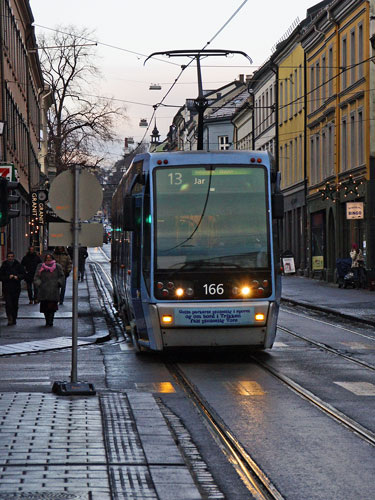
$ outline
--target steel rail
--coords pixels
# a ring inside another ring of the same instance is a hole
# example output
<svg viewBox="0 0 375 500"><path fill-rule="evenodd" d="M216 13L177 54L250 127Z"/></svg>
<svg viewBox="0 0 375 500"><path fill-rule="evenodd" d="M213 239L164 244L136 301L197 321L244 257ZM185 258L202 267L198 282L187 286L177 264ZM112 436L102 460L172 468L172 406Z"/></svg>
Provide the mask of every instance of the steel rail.
<svg viewBox="0 0 375 500"><path fill-rule="evenodd" d="M338 410L338 409L323 401L317 396L274 368L254 356L250 356L252 360L275 377L281 381L292 390L301 397L311 403L327 415L357 435L371 445L375 446L375 434Z"/></svg>
<svg viewBox="0 0 375 500"><path fill-rule="evenodd" d="M375 341L375 336L371 336L345 327L334 323L335 322L325 321L315 318L306 314L297 313L288 309L285 309L283 306L280 308L282 312L286 312L301 318L309 319L311 321L319 323L330 326L334 326L335 328L343 330L353 334L370 340ZM336 318L342 319L340 315L336 315ZM301 304L299 305L306 309L306 307ZM366 323L367 326L373 326L367 323ZM359 323L363 326L364 324L363 322ZM343 318L347 321L349 318ZM329 313L332 315L334 313Z"/></svg>
<svg viewBox="0 0 375 500"><path fill-rule="evenodd" d="M293 331L285 327L279 326L276 328L282 331L293 336L322 349L335 355L343 358L353 363L357 364L370 370L375 371L375 366L368 363L364 361L359 360L349 355L342 353L336 349L333 348L325 344L315 341Z"/></svg>
<svg viewBox="0 0 375 500"><path fill-rule="evenodd" d="M232 464L246 486L256 500L284 500L284 498L261 469L250 456L237 439L203 397L199 391L189 380L179 367L174 363L170 363L166 362L166 366L179 385L191 400L204 418L215 440L219 445L228 459Z"/></svg>
<svg viewBox="0 0 375 500"><path fill-rule="evenodd" d="M90 263L91 270L93 274L95 283L98 291L98 297L101 303L103 309L105 310L106 316L111 325L107 325L111 326L115 333L118 340L122 337L122 338L126 340L126 336L125 331L115 309L113 305L113 298L106 285L103 278L100 274L98 267L105 274L109 282L110 286L112 286L112 280L107 274L99 263L94 261Z"/></svg>

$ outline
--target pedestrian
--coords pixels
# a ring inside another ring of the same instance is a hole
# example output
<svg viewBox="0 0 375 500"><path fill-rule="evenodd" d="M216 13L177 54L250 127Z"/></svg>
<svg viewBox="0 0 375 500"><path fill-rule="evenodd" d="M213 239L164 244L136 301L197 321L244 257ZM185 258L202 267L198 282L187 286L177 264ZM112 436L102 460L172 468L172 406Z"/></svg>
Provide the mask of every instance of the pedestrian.
<svg viewBox="0 0 375 500"><path fill-rule="evenodd" d="M34 283L34 277L36 269L39 263L43 262L40 257L36 252L34 246L29 246L28 251L22 259L21 264L24 268L25 272L25 278L24 278L26 282L29 301L29 304L37 303L37 292L36 287Z"/></svg>
<svg viewBox="0 0 375 500"><path fill-rule="evenodd" d="M66 286L66 281L70 274L72 267L72 261L65 247L59 246L61 247L56 247L55 251L53 255L56 263L60 264L62 268L64 273L65 279L60 291L60 295L59 302L61 306L64 302Z"/></svg>
<svg viewBox="0 0 375 500"><path fill-rule="evenodd" d="M351 266L354 277L358 287L362 285L364 281L364 258L361 250L356 243L352 243L352 248L350 252L350 256L352 260L352 264Z"/></svg>
<svg viewBox="0 0 375 500"><path fill-rule="evenodd" d="M83 246L84 247L79 247L78 254L78 280L82 281L84 280L85 270L85 263L88 256L87 247Z"/></svg>
<svg viewBox="0 0 375 500"><path fill-rule="evenodd" d="M8 322L8 326L16 324L18 314L19 298L21 291L21 282L25 273L23 267L18 260L15 259L15 255L13 251L8 251L7 256L7 260L4 261L0 269L0 281L2 281L2 286L5 299L5 305Z"/></svg>
<svg viewBox="0 0 375 500"><path fill-rule="evenodd" d="M46 326L53 326L53 322L55 313L58 309L58 303L60 296L60 289L63 285L65 281L64 272L61 265L56 262L52 253L46 253L42 263L38 264L34 278L34 283L36 284L38 292L38 299L40 303L40 311L44 314L46 321Z"/></svg>

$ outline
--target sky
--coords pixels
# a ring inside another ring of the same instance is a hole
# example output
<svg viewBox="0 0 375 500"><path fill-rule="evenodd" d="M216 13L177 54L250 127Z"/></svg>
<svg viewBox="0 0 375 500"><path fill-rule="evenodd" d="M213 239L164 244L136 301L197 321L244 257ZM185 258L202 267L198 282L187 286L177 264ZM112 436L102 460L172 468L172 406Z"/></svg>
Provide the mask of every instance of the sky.
<svg viewBox="0 0 375 500"><path fill-rule="evenodd" d="M196 97L198 92L196 67L192 65L181 73L181 65L189 63L187 58L168 58L164 56L150 59L144 64L146 57L155 52L192 49L201 49L209 42L209 49L226 49L245 52L252 60L252 65L244 56L212 57L202 61L202 81L204 90L213 90L239 78L240 74L250 75L270 57L273 48L298 18L301 22L306 17L306 10L318 2L313 0L270 0L261 2L253 0L229 0L223 3L216 0L190 0L186 2L179 0L99 0L30 0L36 34L49 34L54 30L73 25L78 28L86 28L93 32L92 39L98 42L94 61L104 77L96 85L94 94L116 99L116 104L125 106L127 118L116 123L118 142L108 146L106 153L110 165L122 156L124 137L133 137L137 144L145 136L148 141L156 122L162 141L166 136L174 116L186 99ZM139 126L140 119L146 119L149 123L154 111L153 106L163 101L166 106L159 106L147 132ZM161 84L162 90L149 90L150 84ZM167 93L174 82L174 87Z"/></svg>

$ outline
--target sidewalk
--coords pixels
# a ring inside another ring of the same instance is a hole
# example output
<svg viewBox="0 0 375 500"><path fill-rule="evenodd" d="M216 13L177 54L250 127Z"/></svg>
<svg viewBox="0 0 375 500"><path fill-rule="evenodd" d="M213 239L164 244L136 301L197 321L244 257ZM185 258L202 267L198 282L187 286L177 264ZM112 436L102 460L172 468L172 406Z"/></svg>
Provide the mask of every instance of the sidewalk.
<svg viewBox="0 0 375 500"><path fill-rule="evenodd" d="M57 396L51 392L51 376L63 373L61 380L69 380L71 334L72 298L72 283L70 278L66 292L66 299L56 315L53 329L45 327L43 315L39 313L39 305L29 305L26 290L22 291L17 325L7 327L4 303L0 303L0 418L0 499L12 500L19 499L103 500L120 499L199 500L203 497L195 482L201 473L200 489L214 492L213 498L224 499L215 485L205 463L196 458L200 455L183 427L176 430L165 409L152 392L135 390L108 390L102 349L109 355L132 349L128 344L119 340L104 344L102 348L79 349L79 380L93 382L98 393L94 396ZM81 346L108 339L108 332L92 276L88 269L85 281L79 284L79 342ZM46 352L33 356L23 356L19 354L41 350ZM199 472L192 477L192 462ZM186 450L191 450L192 460L187 459ZM30 387L35 387L35 391L30 392Z"/></svg>
<svg viewBox="0 0 375 500"><path fill-rule="evenodd" d="M282 276L282 300L298 305L299 304L319 311L330 313L337 314L348 319L352 319L370 324L375 326L375 292L366 289L338 288L338 284L328 283L323 281L292 275Z"/></svg>

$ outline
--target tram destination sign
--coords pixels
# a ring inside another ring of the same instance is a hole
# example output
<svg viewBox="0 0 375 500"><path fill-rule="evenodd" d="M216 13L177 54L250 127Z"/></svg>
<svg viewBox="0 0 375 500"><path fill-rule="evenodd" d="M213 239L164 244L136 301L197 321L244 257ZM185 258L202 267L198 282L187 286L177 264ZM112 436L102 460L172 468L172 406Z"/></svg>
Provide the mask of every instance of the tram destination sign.
<svg viewBox="0 0 375 500"><path fill-rule="evenodd" d="M242 326L254 324L254 307L247 307L245 308L217 308L213 309L199 308L180 308L175 311L175 324L181 326Z"/></svg>

